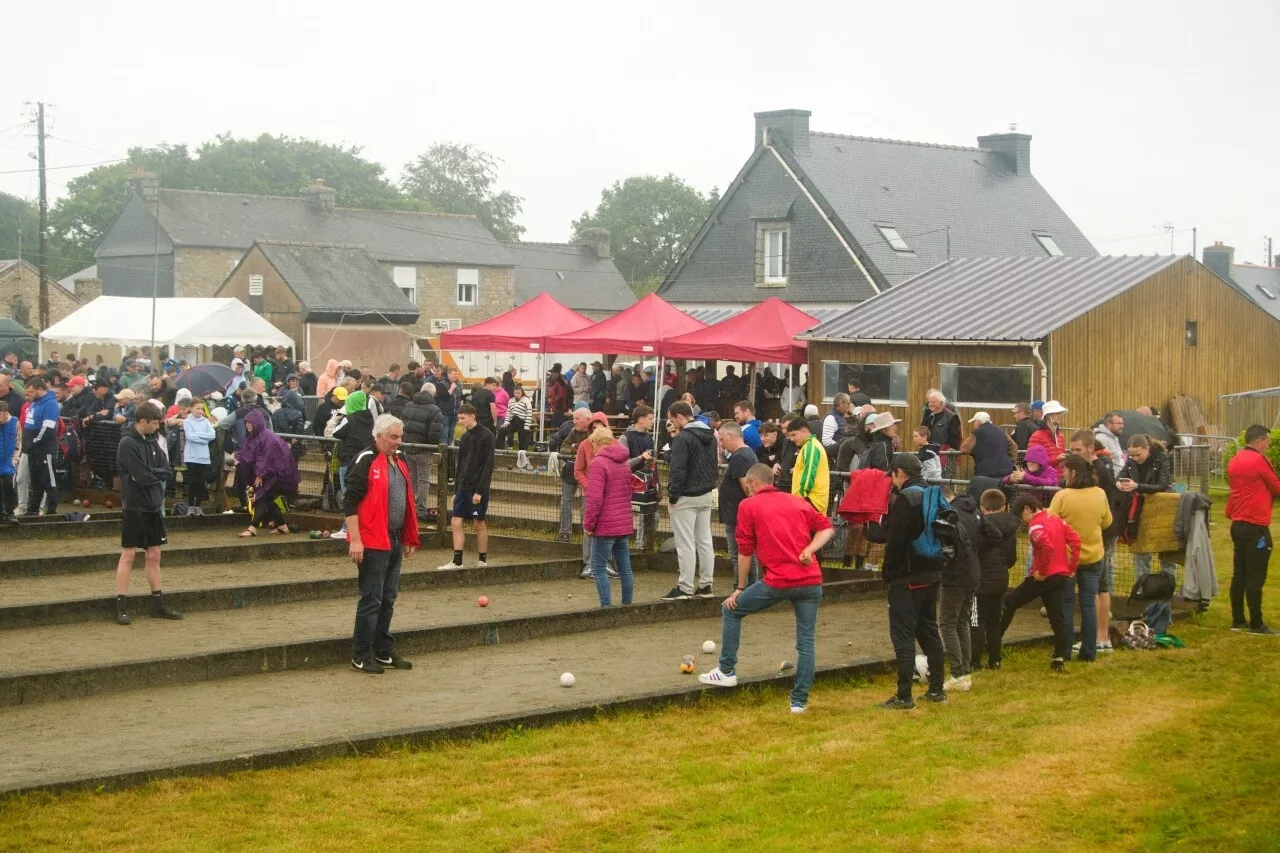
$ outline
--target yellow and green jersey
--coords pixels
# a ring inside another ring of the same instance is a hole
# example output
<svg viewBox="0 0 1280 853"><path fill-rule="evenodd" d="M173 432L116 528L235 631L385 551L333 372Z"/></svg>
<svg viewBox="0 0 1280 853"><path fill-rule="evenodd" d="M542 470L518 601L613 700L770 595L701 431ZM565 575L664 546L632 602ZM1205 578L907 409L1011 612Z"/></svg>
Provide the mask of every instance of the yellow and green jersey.
<svg viewBox="0 0 1280 853"><path fill-rule="evenodd" d="M829 469L826 451L818 439L812 436L799 448L792 475L792 493L809 501L819 513L826 514L829 498Z"/></svg>

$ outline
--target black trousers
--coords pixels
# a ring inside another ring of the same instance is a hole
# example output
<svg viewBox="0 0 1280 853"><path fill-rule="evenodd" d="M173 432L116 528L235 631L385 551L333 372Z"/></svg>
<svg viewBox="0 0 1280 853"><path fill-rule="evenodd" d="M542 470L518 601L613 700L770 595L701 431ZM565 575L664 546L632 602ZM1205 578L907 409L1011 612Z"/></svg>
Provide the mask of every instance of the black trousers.
<svg viewBox="0 0 1280 853"><path fill-rule="evenodd" d="M284 498L281 484L276 483L266 490L254 490L252 525L258 527L263 527L273 523L276 527L286 524L282 506Z"/></svg>
<svg viewBox="0 0 1280 853"><path fill-rule="evenodd" d="M1273 544L1269 528L1235 520L1231 526L1231 535L1234 549L1233 574L1230 591L1233 622L1237 624L1245 622L1245 605L1247 601L1250 618L1249 628L1257 629L1263 627L1262 602L1262 590L1266 580Z"/></svg>
<svg viewBox="0 0 1280 853"><path fill-rule="evenodd" d="M17 508L17 492L13 481L15 477L11 474L0 474L0 517L15 515Z"/></svg>
<svg viewBox="0 0 1280 853"><path fill-rule="evenodd" d="M187 462L184 477L185 493L186 501L190 506L198 507L201 502L208 499L208 482L210 463L193 463Z"/></svg>
<svg viewBox="0 0 1280 853"><path fill-rule="evenodd" d="M1067 579L1067 575L1054 575L1042 580L1036 580L1029 576L1017 587L1006 594L1003 600L1003 614L1001 628L1002 638L1013 619L1017 609L1039 597L1046 610L1054 636L1054 659L1067 660L1070 648L1063 607L1063 595Z"/></svg>
<svg viewBox="0 0 1280 853"><path fill-rule="evenodd" d="M49 514L55 514L59 498L56 477L53 470L53 454L49 451L34 449L29 454L28 468L30 479L27 513L36 514L43 504L47 504Z"/></svg>
<svg viewBox="0 0 1280 853"><path fill-rule="evenodd" d="M888 593L890 634L898 666L898 697L905 700L911 698L913 676L915 672L915 648L918 641L928 663L930 692L941 692L944 678L944 652L937 621L937 604L939 583L912 588L904 585L890 585Z"/></svg>
<svg viewBox="0 0 1280 853"><path fill-rule="evenodd" d="M1003 627L1001 613L1004 593L978 594L977 600L978 626L972 639L972 657L971 664L975 666L981 662L982 654L986 652L989 665L999 663L1003 657L1001 652Z"/></svg>

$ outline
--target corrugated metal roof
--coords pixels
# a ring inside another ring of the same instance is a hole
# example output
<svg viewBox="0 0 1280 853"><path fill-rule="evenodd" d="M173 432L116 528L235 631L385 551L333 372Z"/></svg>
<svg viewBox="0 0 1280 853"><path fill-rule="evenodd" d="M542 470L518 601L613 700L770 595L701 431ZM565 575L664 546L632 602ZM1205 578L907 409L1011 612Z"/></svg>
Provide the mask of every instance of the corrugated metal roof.
<svg viewBox="0 0 1280 853"><path fill-rule="evenodd" d="M1056 329L1180 261L1187 256L1022 257L954 259L930 269L798 337L809 340L978 341L1003 342L1038 341Z"/></svg>
<svg viewBox="0 0 1280 853"><path fill-rule="evenodd" d="M677 305L686 313L704 323L710 325L729 319L743 313L748 306L717 307L711 308L687 308ZM811 308L801 303L788 303L823 322L833 319L845 313L848 308Z"/></svg>

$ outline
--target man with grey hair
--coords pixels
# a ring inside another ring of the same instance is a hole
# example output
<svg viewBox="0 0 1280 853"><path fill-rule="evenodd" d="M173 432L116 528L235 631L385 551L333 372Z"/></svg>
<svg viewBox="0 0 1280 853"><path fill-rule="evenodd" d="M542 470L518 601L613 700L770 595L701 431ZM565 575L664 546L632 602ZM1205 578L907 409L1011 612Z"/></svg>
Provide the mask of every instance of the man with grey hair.
<svg viewBox="0 0 1280 853"><path fill-rule="evenodd" d="M836 449L845 436L845 420L852 407L850 396L845 393L841 392L834 395L832 411L823 419L821 426L820 441L830 456L834 456Z"/></svg>
<svg viewBox="0 0 1280 853"><path fill-rule="evenodd" d="M374 446L361 452L349 467L343 499L350 558L358 567L359 600L356 612L351 665L358 672L381 674L386 668L411 669L413 664L394 653L394 639L389 630L399 586L402 560L412 555L420 545L410 471L400 448L403 438L403 422L389 414L382 414L373 423Z"/></svg>
<svg viewBox="0 0 1280 853"><path fill-rule="evenodd" d="M928 390L927 402L922 414L921 425L930 430L930 442L939 445L941 450L959 450L962 444L960 421L955 411L949 406L946 398L938 388Z"/></svg>

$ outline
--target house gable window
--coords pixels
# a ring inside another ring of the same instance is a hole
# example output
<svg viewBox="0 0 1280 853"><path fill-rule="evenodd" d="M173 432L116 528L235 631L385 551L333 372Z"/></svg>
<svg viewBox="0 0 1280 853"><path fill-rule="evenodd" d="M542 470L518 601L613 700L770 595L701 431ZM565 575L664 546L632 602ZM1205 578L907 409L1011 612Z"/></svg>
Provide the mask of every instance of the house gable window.
<svg viewBox="0 0 1280 853"><path fill-rule="evenodd" d="M914 254L913 250L907 242L900 234L895 226L888 224L877 224L876 227L882 237L894 251L906 254Z"/></svg>
<svg viewBox="0 0 1280 853"><path fill-rule="evenodd" d="M962 365L942 363L939 367L940 389L950 402L958 406L985 408L992 407L1011 406L1019 402L1027 402L1033 398L1033 367L1029 365L1003 366L997 367Z"/></svg>
<svg viewBox="0 0 1280 853"><path fill-rule="evenodd" d="M409 266L395 266L393 270L393 280L396 285L413 304L417 306L417 271L415 267Z"/></svg>
<svg viewBox="0 0 1280 853"><path fill-rule="evenodd" d="M833 361L823 361L823 403L832 403L835 393L849 393L851 383L869 396L875 405L907 405L908 385L908 363L898 362L885 364L847 363Z"/></svg>
<svg viewBox="0 0 1280 853"><path fill-rule="evenodd" d="M778 287L787 285L789 271L790 225L785 221L757 222L757 271L756 280L757 286Z"/></svg>
<svg viewBox="0 0 1280 853"><path fill-rule="evenodd" d="M478 306L479 274L477 269L458 269L457 278L456 305L461 306Z"/></svg>
<svg viewBox="0 0 1280 853"><path fill-rule="evenodd" d="M1048 255L1054 257L1063 256L1063 252L1057 244L1053 237L1047 234L1039 233L1032 234Z"/></svg>

